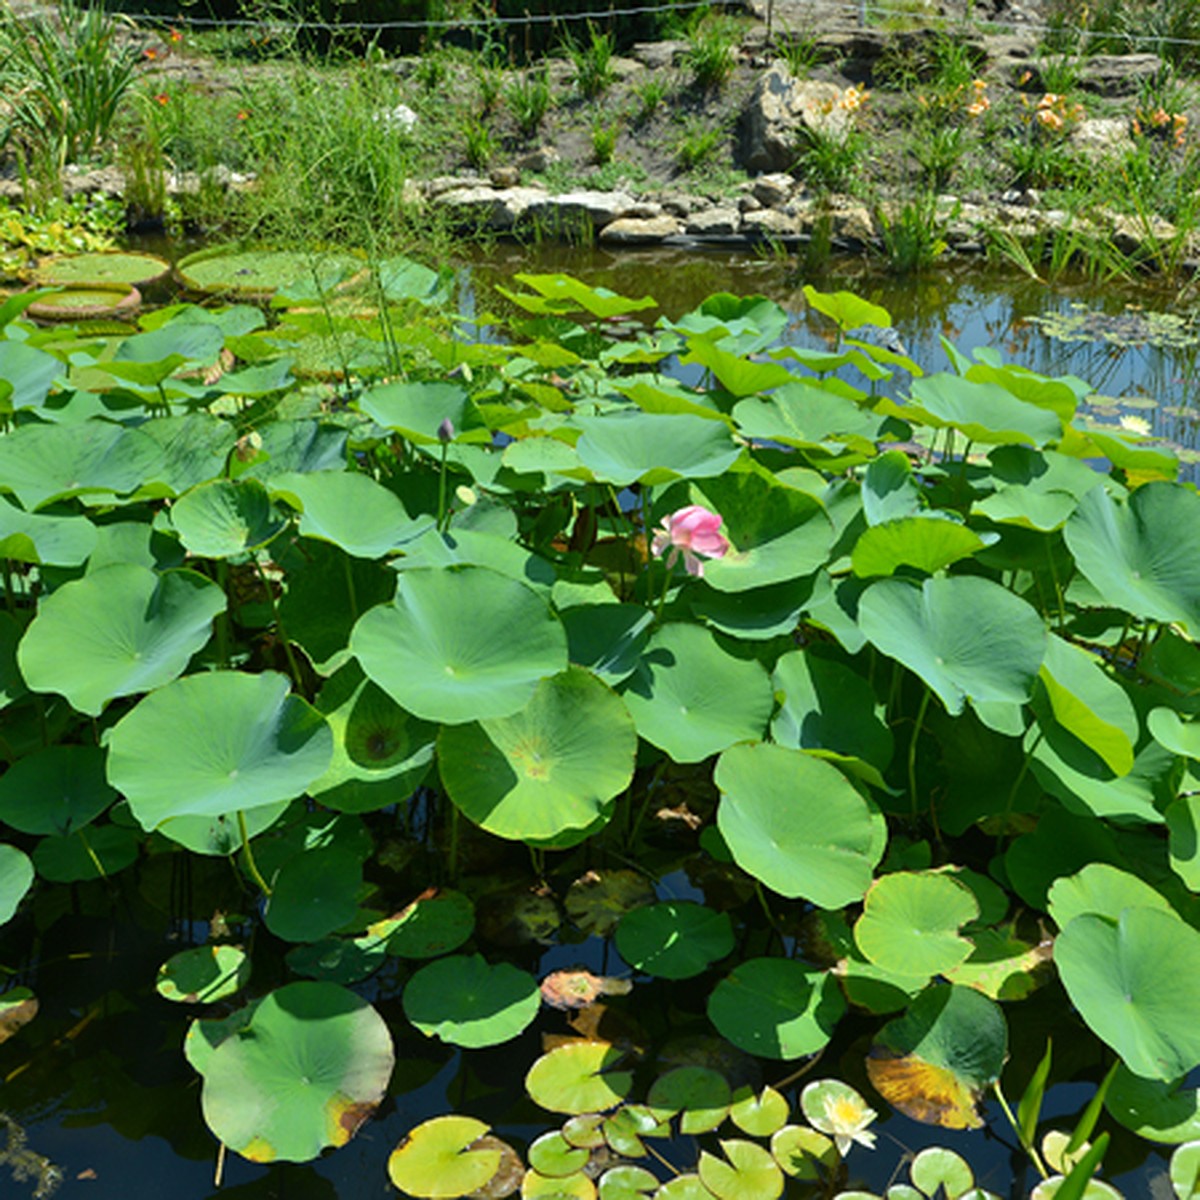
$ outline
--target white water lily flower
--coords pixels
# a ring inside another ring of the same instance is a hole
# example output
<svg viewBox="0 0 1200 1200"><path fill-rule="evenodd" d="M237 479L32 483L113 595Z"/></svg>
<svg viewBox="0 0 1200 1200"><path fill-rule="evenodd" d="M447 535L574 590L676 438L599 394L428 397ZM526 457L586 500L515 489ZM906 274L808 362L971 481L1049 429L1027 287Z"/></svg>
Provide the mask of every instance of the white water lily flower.
<svg viewBox="0 0 1200 1200"><path fill-rule="evenodd" d="M814 1128L834 1138L839 1155L845 1157L854 1142L873 1150L877 1136L868 1128L878 1116L855 1089L837 1080L824 1080L809 1084L804 1090L801 1100L803 1111Z"/></svg>
<svg viewBox="0 0 1200 1200"><path fill-rule="evenodd" d="M1119 416L1119 423L1122 429L1143 436L1149 435L1151 431L1150 421L1143 417L1126 413Z"/></svg>

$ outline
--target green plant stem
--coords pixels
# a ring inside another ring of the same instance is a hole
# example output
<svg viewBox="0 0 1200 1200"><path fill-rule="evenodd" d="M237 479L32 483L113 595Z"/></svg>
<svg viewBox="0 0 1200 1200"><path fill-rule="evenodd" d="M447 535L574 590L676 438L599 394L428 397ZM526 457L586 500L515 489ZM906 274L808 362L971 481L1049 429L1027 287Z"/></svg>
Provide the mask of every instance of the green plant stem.
<svg viewBox="0 0 1200 1200"><path fill-rule="evenodd" d="M265 896L269 898L272 894L272 890L261 873L253 854L251 847L251 842L245 817L244 810L238 808L237 815L240 836L247 869L251 877Z"/></svg>
<svg viewBox="0 0 1200 1200"><path fill-rule="evenodd" d="M343 559L343 565L348 594L349 606L352 619L356 621L359 615L359 609L350 556L346 555Z"/></svg>
<svg viewBox="0 0 1200 1200"><path fill-rule="evenodd" d="M443 441L441 445L438 502L438 511L436 527L439 532L444 530L446 519L446 474L448 443Z"/></svg>
<svg viewBox="0 0 1200 1200"><path fill-rule="evenodd" d="M1025 1151L1043 1180L1048 1179L1049 1174L1036 1148L1031 1142L1027 1143L1021 1132L1020 1127L997 1081L992 1086L995 1095L1005 1116Z"/></svg>
<svg viewBox="0 0 1200 1200"><path fill-rule="evenodd" d="M226 600L226 604L216 618L217 653L220 665L224 668L228 668L230 661L229 645L230 641L229 632L229 611L228 566L224 559L219 559L216 564L217 582Z"/></svg>
<svg viewBox="0 0 1200 1200"><path fill-rule="evenodd" d="M1054 587L1059 616L1059 623L1058 627L1060 630L1065 627L1067 619L1064 594L1058 576L1049 542L1045 543L1048 563L1052 580Z"/></svg>
<svg viewBox="0 0 1200 1200"><path fill-rule="evenodd" d="M450 837L448 855L448 866L450 882L457 880L460 833L460 816L458 808L453 802L447 801L450 812L449 820L450 830Z"/></svg>
<svg viewBox="0 0 1200 1200"><path fill-rule="evenodd" d="M1025 755L1020 769L1007 796L1004 811L1005 824L1006 830L1009 821L1017 792L1027 772L1033 755L1044 736L1044 730L1039 729L1038 735L1030 746Z"/></svg>
<svg viewBox="0 0 1200 1200"><path fill-rule="evenodd" d="M932 694L931 688L926 687L917 713L911 739L909 744L907 758L907 766L911 811L914 819L917 815L916 766L916 751L925 716Z"/></svg>
<svg viewBox="0 0 1200 1200"><path fill-rule="evenodd" d="M270 600L275 620L278 638L282 643L289 667L289 671L294 685L300 687L302 678L298 662L296 658L282 618L280 607L274 590L259 561L255 558L255 568Z"/></svg>

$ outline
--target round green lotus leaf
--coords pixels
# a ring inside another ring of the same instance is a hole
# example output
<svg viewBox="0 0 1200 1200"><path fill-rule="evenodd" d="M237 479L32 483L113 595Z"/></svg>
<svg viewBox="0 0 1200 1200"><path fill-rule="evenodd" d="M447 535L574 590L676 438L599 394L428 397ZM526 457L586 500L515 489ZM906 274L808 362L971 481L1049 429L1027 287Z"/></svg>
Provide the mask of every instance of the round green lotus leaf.
<svg viewBox="0 0 1200 1200"><path fill-rule="evenodd" d="M214 816L270 805L297 797L327 769L332 753L332 735L324 718L303 700L290 694L290 681L274 671L256 675L233 671L218 671L177 679L143 698L110 732L108 774L110 783L125 795L137 820L149 831L172 816Z"/></svg>
<svg viewBox="0 0 1200 1200"><path fill-rule="evenodd" d="M698 762L740 741L762 738L774 703L769 679L758 661L736 658L725 651L711 633L699 626L679 623L664 625L650 640L636 672L623 684L622 695L641 736L664 751L676 762Z"/></svg>
<svg viewBox="0 0 1200 1200"><path fill-rule="evenodd" d="M1192 891L1200 890L1200 795L1184 795L1169 804L1165 813L1169 836L1168 849L1170 865L1175 872Z"/></svg>
<svg viewBox="0 0 1200 1200"><path fill-rule="evenodd" d="M403 1001L405 1016L424 1034L454 1045L472 1048L501 1044L517 1036L533 1022L540 1006L540 995L536 981L526 972L508 963L489 964L479 955L456 955L433 961L416 972L405 987Z"/></svg>
<svg viewBox="0 0 1200 1200"><path fill-rule="evenodd" d="M534 1170L529 1170L521 1183L521 1200L532 1200L537 1197L546 1200L596 1200L596 1186L589 1177L581 1172L566 1176L546 1176Z"/></svg>
<svg viewBox="0 0 1200 1200"><path fill-rule="evenodd" d="M1043 911L1047 908L1049 889L1058 878L1074 874L1093 862L1118 863L1122 858L1111 829L1106 823L1094 817L1074 814L1057 807L1052 807L1040 816L1035 830L1015 838L1004 857L1005 872L1012 887L1019 897L1036 910Z"/></svg>
<svg viewBox="0 0 1200 1200"><path fill-rule="evenodd" d="M560 622L532 589L487 568L471 566L408 569L399 576L395 603L376 606L361 617L351 633L351 650L369 676L402 707L424 719L451 724L511 716L528 704L540 680L567 667L566 637Z"/></svg>
<svg viewBox="0 0 1200 1200"><path fill-rule="evenodd" d="M1123 504L1112 499L1104 488L1094 488L1082 497L1064 529L1064 537L1080 571L1107 602L1139 618L1181 623L1192 637L1200 636L1200 496L1182 485L1155 481L1137 488Z"/></svg>
<svg viewBox="0 0 1200 1200"><path fill-rule="evenodd" d="M358 899L362 886L362 873L359 859L350 851L335 846L306 851L288 860L275 876L263 916L266 926L276 937L293 942L312 942L320 940L352 921L358 910Z"/></svg>
<svg viewBox="0 0 1200 1200"><path fill-rule="evenodd" d="M862 915L853 927L856 943L867 959L888 971L929 976L943 974L969 959L975 946L958 932L962 925L979 918L979 906L970 889L949 875L932 872L893 872L874 881L864 897Z"/></svg>
<svg viewBox="0 0 1200 1200"><path fill-rule="evenodd" d="M1048 893L1048 912L1060 929L1065 928L1075 917L1087 914L1098 915L1116 923L1124 909L1134 907L1154 908L1169 915L1175 914L1170 903L1154 888L1135 875L1106 863L1092 863L1073 875L1061 877L1054 882Z"/></svg>
<svg viewBox="0 0 1200 1200"><path fill-rule="evenodd" d="M43 600L18 649L18 660L29 687L36 691L61 693L80 712L96 716L112 698L151 690L175 679L209 638L213 618L226 608L223 590L196 572L175 569L160 574L136 564L106 566L65 584Z"/></svg>
<svg viewBox="0 0 1200 1200"><path fill-rule="evenodd" d="M904 1015L886 1024L880 1032L867 1061L868 1075L874 1088L897 1109L917 1121L957 1129L982 1127L976 1106L984 1090L998 1079L1007 1055L1007 1026L1002 1012L997 1004L969 986L934 985L922 992Z"/></svg>
<svg viewBox="0 0 1200 1200"><path fill-rule="evenodd" d="M600 1177L598 1186L599 1200L638 1200L659 1188L659 1180L654 1174L645 1168L634 1165L621 1165L609 1169Z"/></svg>
<svg viewBox="0 0 1200 1200"><path fill-rule="evenodd" d="M0 820L23 833L66 835L89 823L118 799L118 794L105 780L105 754L101 749L82 745L60 744L36 751L12 764L0 779Z"/></svg>
<svg viewBox="0 0 1200 1200"><path fill-rule="evenodd" d="M96 527L84 517L62 517L24 512L0 496L0 556L21 562L61 566L78 566L85 562L95 548L98 536Z"/></svg>
<svg viewBox="0 0 1200 1200"><path fill-rule="evenodd" d="M145 285L159 282L170 270L170 263L159 256L144 252L118 251L90 251L78 253L54 255L41 260L30 274L31 281L40 286L68 286L108 284Z"/></svg>
<svg viewBox="0 0 1200 1200"><path fill-rule="evenodd" d="M610 1043L598 1041L572 1041L556 1047L536 1060L525 1077L525 1088L535 1102L549 1111L573 1115L607 1111L624 1100L632 1086L632 1072L615 1069L625 1056Z"/></svg>
<svg viewBox="0 0 1200 1200"><path fill-rule="evenodd" d="M385 1022L366 1000L332 983L303 981L287 985L269 994L258 1004L245 1031L220 1043L205 1062L202 1107L206 1123L221 1142L253 1162L312 1160L325 1148L345 1145L384 1096L394 1063L392 1040Z"/></svg>
<svg viewBox="0 0 1200 1200"><path fill-rule="evenodd" d="M1105 1097L1105 1107L1116 1120L1139 1136L1151 1141L1172 1144L1200 1140L1200 1089L1184 1087L1181 1080L1166 1083L1136 1075L1123 1065L1119 1065Z"/></svg>
<svg viewBox="0 0 1200 1200"><path fill-rule="evenodd" d="M197 485L178 498L170 510L172 524L187 550L198 557L225 558L243 554L268 544L288 526L287 517L274 506L264 485L251 477L239 480L217 479Z"/></svg>
<svg viewBox="0 0 1200 1200"><path fill-rule="evenodd" d="M157 992L166 999L177 1002L205 1004L230 996L243 987L249 979L251 964L244 950L237 946L208 944L184 951L172 956L160 967L156 984Z"/></svg>
<svg viewBox="0 0 1200 1200"><path fill-rule="evenodd" d="M539 682L526 707L510 716L442 728L438 738L438 759L442 780L452 801L472 821L494 835L514 840L546 840L573 830L591 829L599 817L608 817L608 803L627 788L633 776L637 739L634 723L620 698L588 671L575 667Z"/></svg>
<svg viewBox="0 0 1200 1200"><path fill-rule="evenodd" d="M54 293L49 293L36 301L26 310L29 316L41 321L67 322L105 320L128 321L136 314L142 303L142 294L136 287L124 284L99 285L69 285Z"/></svg>
<svg viewBox="0 0 1200 1200"><path fill-rule="evenodd" d="M1067 924L1055 941L1054 960L1067 993L1089 1027L1119 1054L1126 1065L1139 1076L1167 1081L1184 1075L1200 1062L1200 999L1193 982L1200 974L1200 933L1173 914L1153 908L1134 907L1122 910L1116 922L1089 913L1076 917Z"/></svg>
<svg viewBox="0 0 1200 1200"><path fill-rule="evenodd" d="M1179 1200L1193 1200L1200 1195L1200 1141L1193 1141L1178 1146L1171 1156L1169 1171L1172 1186Z"/></svg>
<svg viewBox="0 0 1200 1200"><path fill-rule="evenodd" d="M887 830L882 817L835 768L801 751L771 744L758 743L733 746L721 755L713 777L722 794L717 815L718 827L738 866L780 894L789 898L802 897L830 910L861 900L871 882L873 871L883 855Z"/></svg>
<svg viewBox="0 0 1200 1200"><path fill-rule="evenodd" d="M910 567L931 575L961 559L971 557L990 543L973 530L954 520L947 519L940 514L911 516L888 520L865 529L855 543L850 557L854 575L861 577L894 575L900 567ZM995 542L996 534L987 537Z"/></svg>
<svg viewBox="0 0 1200 1200"><path fill-rule="evenodd" d="M1147 720L1147 725L1151 734L1160 745L1175 754L1194 759L1200 759L1200 721L1194 720L1184 721L1172 708L1160 707L1151 711Z"/></svg>
<svg viewBox="0 0 1200 1200"><path fill-rule="evenodd" d="M359 938L329 937L312 943L297 945L284 958L290 970L301 976L346 985L358 982L368 977L382 965L386 958L386 940L369 934Z"/></svg>
<svg viewBox="0 0 1200 1200"><path fill-rule="evenodd" d="M198 1018L190 1022L183 1044L184 1056L198 1074L204 1075L214 1052L223 1042L248 1026L261 1001L255 1000L244 1005L226 1017L218 1019Z"/></svg>
<svg viewBox="0 0 1200 1200"><path fill-rule="evenodd" d="M654 888L643 873L628 868L589 871L572 882L567 891L564 902L567 915L583 933L607 938L624 915L640 906L652 904L656 899Z"/></svg>
<svg viewBox="0 0 1200 1200"><path fill-rule="evenodd" d="M798 1125L786 1125L771 1136L770 1148L772 1155L786 1175L805 1181L816 1181L821 1178L818 1163L827 1173L837 1169L840 1158L832 1139L808 1126Z"/></svg>
<svg viewBox="0 0 1200 1200"><path fill-rule="evenodd" d="M580 461L591 470L596 479L623 487L638 481L648 485L657 485L681 478L690 479L709 478L723 474L742 453L742 447L735 442L725 422L688 414L666 414L624 410L598 417L580 417L573 423L584 432L575 446Z"/></svg>
<svg viewBox="0 0 1200 1200"><path fill-rule="evenodd" d="M978 929L971 935L976 948L967 962L946 973L946 979L952 983L969 986L996 1000L1020 1000L1031 994L1051 977L1052 943L1047 940L1037 944L1024 941L1002 929Z"/></svg>
<svg viewBox="0 0 1200 1200"><path fill-rule="evenodd" d="M767 1149L754 1143L738 1139L726 1139L719 1144L727 1159L721 1159L705 1151L701 1152L698 1164L698 1173L703 1184L719 1200L774 1200L783 1194L784 1174Z"/></svg>
<svg viewBox="0 0 1200 1200"><path fill-rule="evenodd" d="M138 857L141 841L133 830L113 825L80 828L65 836L49 836L41 840L33 850L33 861L39 876L49 881L62 883L107 878L131 865Z"/></svg>
<svg viewBox="0 0 1200 1200"><path fill-rule="evenodd" d="M732 924L728 915L689 901L666 901L634 909L623 917L616 931L616 947L622 958L637 970L663 978L681 979L700 974L712 963L727 956L735 946Z"/></svg>
<svg viewBox="0 0 1200 1200"><path fill-rule="evenodd" d="M845 1001L832 974L808 969L796 959L757 958L745 961L717 985L708 999L708 1016L720 1033L736 1046L752 1054L775 1059L791 1059L816 1052L826 1044L845 1009Z"/></svg>
<svg viewBox="0 0 1200 1200"><path fill-rule="evenodd" d="M652 1114L665 1121L676 1115L681 1114L681 1133L696 1134L717 1128L728 1115L732 1094L728 1080L717 1071L701 1066L680 1066L658 1077L652 1085L646 1100Z"/></svg>
<svg viewBox="0 0 1200 1200"><path fill-rule="evenodd" d="M568 1142L560 1131L550 1131L536 1138L528 1147L527 1156L531 1168L546 1176L559 1177L573 1174L583 1168L591 1155L587 1149L577 1147Z"/></svg>
<svg viewBox="0 0 1200 1200"><path fill-rule="evenodd" d="M32 885L34 877L34 867L28 856L18 848L5 844L0 844L0 926L13 917L21 900Z"/></svg>
<svg viewBox="0 0 1200 1200"><path fill-rule="evenodd" d="M387 941L387 953L406 958L417 959L436 957L458 948L470 937L475 925L475 910L471 900L462 893L452 889L431 889L415 900L401 912Z"/></svg>
<svg viewBox="0 0 1200 1200"><path fill-rule="evenodd" d="M955 1200L975 1187L973 1172L967 1162L954 1151L944 1147L932 1146L919 1151L910 1166L910 1175L913 1185L928 1197L934 1197L941 1188L947 1200Z"/></svg>
<svg viewBox="0 0 1200 1200"><path fill-rule="evenodd" d="M675 1177L662 1184L654 1196L653 1200L710 1200L712 1194L697 1175L692 1173L686 1173Z"/></svg>
<svg viewBox="0 0 1200 1200"><path fill-rule="evenodd" d="M354 557L376 559L397 549L433 525L433 518L412 521L397 495L361 471L328 470L308 473L290 472L271 477L268 487L273 499L281 498L301 513L299 531L302 536L318 538L335 544Z"/></svg>
<svg viewBox="0 0 1200 1200"><path fill-rule="evenodd" d="M486 1186L500 1168L502 1155L498 1149L477 1147L477 1143L488 1133L489 1127L481 1121L460 1114L432 1118L415 1127L389 1156L387 1167L390 1181L402 1192L410 1196L426 1198L448 1198L466 1195Z"/></svg>
<svg viewBox="0 0 1200 1200"><path fill-rule="evenodd" d="M927 579L921 588L895 579L875 583L861 596L858 613L860 629L876 648L911 669L939 696L950 715L961 714L965 700L1023 703L1028 700L1044 656L1047 634L1040 615L1028 603L993 581L972 575Z"/></svg>
<svg viewBox="0 0 1200 1200"><path fill-rule="evenodd" d="M735 1125L745 1133L755 1137L770 1137L785 1125L790 1113L787 1099L774 1088L767 1086L756 1094L749 1088L740 1088L730 1108L730 1117Z"/></svg>
<svg viewBox="0 0 1200 1200"><path fill-rule="evenodd" d="M408 440L420 445L436 445L439 441L439 431L444 421L449 420L455 432L454 440L462 439L477 442L490 436L482 416L463 385L454 380L413 380L390 382L370 388L358 398L358 405L364 412L381 425L395 430Z"/></svg>
<svg viewBox="0 0 1200 1200"><path fill-rule="evenodd" d="M575 605L559 612L566 631L571 662L586 667L611 686L617 685L635 670L649 637L653 623L653 615L639 605L604 603Z"/></svg>
<svg viewBox="0 0 1200 1200"><path fill-rule="evenodd" d="M156 832L196 854L227 857L238 852L243 845L242 832L237 813L229 813L210 817L175 817L164 821L156 828ZM252 809L243 814L247 837L252 839L271 827L289 808L291 801L283 800L274 804Z"/></svg>

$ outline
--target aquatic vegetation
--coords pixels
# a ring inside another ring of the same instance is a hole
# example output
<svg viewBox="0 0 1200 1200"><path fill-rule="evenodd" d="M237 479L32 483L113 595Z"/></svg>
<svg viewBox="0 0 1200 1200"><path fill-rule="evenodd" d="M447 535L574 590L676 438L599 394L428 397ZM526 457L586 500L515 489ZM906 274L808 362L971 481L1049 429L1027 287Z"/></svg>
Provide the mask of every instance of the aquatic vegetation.
<svg viewBox="0 0 1200 1200"><path fill-rule="evenodd" d="M681 317L564 275L519 274L496 294L487 341L466 335L446 278L406 260L280 255L239 248L181 265L198 290L242 303L176 304L128 324L41 329L26 318L33 292L0 306L0 553L3 557L0 909L8 946L31 946L59 888L103 895L126 877L223 861L220 908L195 945L162 944L157 993L191 1017L182 1049L201 1081L199 1112L219 1144L253 1162L306 1161L347 1142L406 1081L394 1068L400 1034L447 1054L549 1038L523 1075L527 1097L560 1124L517 1146L470 1107L415 1123L387 1164L394 1185L413 1196L552 1194L624 1196L776 1198L793 1178L841 1195L895 1112L937 1127L947 1141L1002 1114L1047 1192L1078 1196L1105 1164L1103 1113L1149 1143L1182 1144L1172 1170L1195 1183L1196 1092L1184 1082L1200 1061L1197 822L1200 500L1165 451L1078 416L1090 385L945 345L950 369L929 374L892 336L889 312L854 294L804 291L829 338L782 345L788 314L767 299L718 293ZM980 1194L963 1157L940 1145L919 1154L889 1197ZM36 1025L37 961L0 998L0 1028L16 1044ZM1041 1119L1047 1087L1076 1076L1101 1080L1069 1131ZM537 975L538 945L607 938L607 964ZM1048 1009L1068 1024L1072 1054L1052 1054L1041 1032Z"/></svg>

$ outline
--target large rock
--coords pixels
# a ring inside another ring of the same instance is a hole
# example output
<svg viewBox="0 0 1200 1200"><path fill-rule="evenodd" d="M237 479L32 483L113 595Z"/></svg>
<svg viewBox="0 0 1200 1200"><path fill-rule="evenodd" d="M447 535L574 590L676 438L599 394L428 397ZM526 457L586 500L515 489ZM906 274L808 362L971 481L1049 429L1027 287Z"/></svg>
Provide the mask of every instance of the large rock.
<svg viewBox="0 0 1200 1200"><path fill-rule="evenodd" d="M843 93L835 84L813 80L796 80L784 66L776 65L764 74L757 85L741 117L740 165L750 173L787 172L795 164L800 131L804 126L830 137L843 136L853 115L837 103Z"/></svg>
<svg viewBox="0 0 1200 1200"><path fill-rule="evenodd" d="M542 192L537 201L529 205L524 214L524 218L546 232L570 237L579 234L588 235L605 227L620 218L628 215L635 206L635 199L627 193L579 190L572 192L548 195Z"/></svg>
<svg viewBox="0 0 1200 1200"><path fill-rule="evenodd" d="M1123 118L1086 118L1071 132L1071 145L1090 161L1098 163L1120 159L1134 147L1129 121Z"/></svg>
<svg viewBox="0 0 1200 1200"><path fill-rule="evenodd" d="M677 236L683 227L677 218L667 215L646 218L628 217L619 218L607 225L599 234L599 239L602 243L620 245L633 245L656 244L667 238Z"/></svg>
<svg viewBox="0 0 1200 1200"><path fill-rule="evenodd" d="M1104 96L1121 96L1134 95L1146 84L1153 82L1163 71L1163 62L1157 55L1150 52L1124 55L1097 55L1085 56L1077 61L1078 73L1078 85L1081 89Z"/></svg>
<svg viewBox="0 0 1200 1200"><path fill-rule="evenodd" d="M496 232L508 232L513 230L532 205L542 202L547 198L544 189L527 187L496 189L483 184L471 187L458 187L439 192L431 198L433 204L447 210L462 224Z"/></svg>
<svg viewBox="0 0 1200 1200"><path fill-rule="evenodd" d="M740 225L740 215L737 209L731 206L705 209L690 215L687 221L686 232L690 235L698 237L728 237L737 233Z"/></svg>

